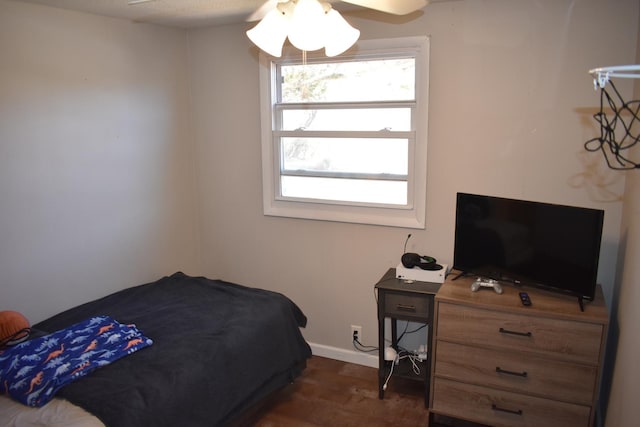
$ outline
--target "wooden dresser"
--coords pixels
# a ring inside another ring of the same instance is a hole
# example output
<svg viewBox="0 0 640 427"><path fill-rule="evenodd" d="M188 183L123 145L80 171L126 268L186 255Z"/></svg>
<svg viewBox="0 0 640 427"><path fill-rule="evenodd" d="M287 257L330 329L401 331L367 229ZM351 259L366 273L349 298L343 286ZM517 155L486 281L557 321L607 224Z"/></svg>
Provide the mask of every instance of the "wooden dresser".
<svg viewBox="0 0 640 427"><path fill-rule="evenodd" d="M503 285L504 292L500 295L490 288L482 288L474 293L470 289L475 277L463 277L453 281L454 271L441 287L435 298L435 327L432 345L434 360L432 366L430 412L493 426L518 427L593 426L608 322L608 315L601 288L598 287L594 301L585 303L585 311L581 312L577 299L529 287L521 288ZM528 292L533 306L523 307L517 294L521 291Z"/></svg>

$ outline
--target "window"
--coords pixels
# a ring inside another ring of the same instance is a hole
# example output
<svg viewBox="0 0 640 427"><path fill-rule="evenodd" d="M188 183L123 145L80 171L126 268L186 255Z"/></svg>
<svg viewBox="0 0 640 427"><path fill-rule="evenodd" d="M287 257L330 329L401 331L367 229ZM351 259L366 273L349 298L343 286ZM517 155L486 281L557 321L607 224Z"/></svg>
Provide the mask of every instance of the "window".
<svg viewBox="0 0 640 427"><path fill-rule="evenodd" d="M428 77L428 37L359 42L354 50L339 57L329 58L306 53L305 57L298 51L285 53L282 58L272 58L261 53L261 78L263 177L263 202L265 215L269 215L418 228L425 226Z"/></svg>

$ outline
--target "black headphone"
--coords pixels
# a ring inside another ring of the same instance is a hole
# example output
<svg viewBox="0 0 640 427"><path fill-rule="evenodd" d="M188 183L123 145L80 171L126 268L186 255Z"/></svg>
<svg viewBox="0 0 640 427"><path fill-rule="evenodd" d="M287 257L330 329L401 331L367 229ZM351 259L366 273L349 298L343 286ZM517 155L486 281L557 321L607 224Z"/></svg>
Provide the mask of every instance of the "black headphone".
<svg viewBox="0 0 640 427"><path fill-rule="evenodd" d="M439 270L443 268L442 266L436 263L436 259L432 257L428 256L421 256L416 253L404 253L401 258L401 261L404 267L409 268L419 267L424 270L428 270L435 271Z"/></svg>

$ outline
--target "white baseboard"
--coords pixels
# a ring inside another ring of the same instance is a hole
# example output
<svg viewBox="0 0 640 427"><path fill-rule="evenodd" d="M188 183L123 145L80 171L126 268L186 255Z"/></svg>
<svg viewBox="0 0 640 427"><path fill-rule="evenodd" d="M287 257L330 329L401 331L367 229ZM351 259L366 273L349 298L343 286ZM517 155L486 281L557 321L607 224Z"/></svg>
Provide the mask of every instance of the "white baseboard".
<svg viewBox="0 0 640 427"><path fill-rule="evenodd" d="M324 357L374 368L378 368L379 366L377 352L375 355L367 353L360 352L353 350L347 350L340 348L333 347L320 344L308 343L312 350L313 355Z"/></svg>

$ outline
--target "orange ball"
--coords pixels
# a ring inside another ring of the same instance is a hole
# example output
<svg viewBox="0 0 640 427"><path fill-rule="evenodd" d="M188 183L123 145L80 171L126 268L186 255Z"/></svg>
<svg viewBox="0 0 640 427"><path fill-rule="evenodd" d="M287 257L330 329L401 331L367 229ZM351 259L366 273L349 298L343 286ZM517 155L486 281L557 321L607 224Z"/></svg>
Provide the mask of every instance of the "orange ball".
<svg viewBox="0 0 640 427"><path fill-rule="evenodd" d="M3 345L8 342L20 341L28 336L30 331L30 325L28 320L21 313L14 311L0 311L0 345Z"/></svg>

